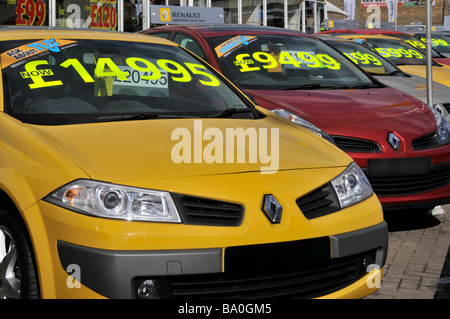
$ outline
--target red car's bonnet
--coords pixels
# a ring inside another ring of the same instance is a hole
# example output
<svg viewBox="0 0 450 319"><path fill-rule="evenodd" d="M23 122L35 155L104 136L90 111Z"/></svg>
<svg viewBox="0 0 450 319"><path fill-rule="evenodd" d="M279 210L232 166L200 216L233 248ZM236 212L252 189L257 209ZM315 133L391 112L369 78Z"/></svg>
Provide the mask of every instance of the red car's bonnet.
<svg viewBox="0 0 450 319"><path fill-rule="evenodd" d="M248 90L258 104L266 108L271 109L282 107L303 117L332 135L353 136L370 139L376 139L376 135L394 129L405 137L415 137L432 132L436 129L433 115L428 107L423 103L408 96L392 88L382 88L380 89L350 90L326 90L302 91ZM381 139L386 138L382 135Z"/></svg>

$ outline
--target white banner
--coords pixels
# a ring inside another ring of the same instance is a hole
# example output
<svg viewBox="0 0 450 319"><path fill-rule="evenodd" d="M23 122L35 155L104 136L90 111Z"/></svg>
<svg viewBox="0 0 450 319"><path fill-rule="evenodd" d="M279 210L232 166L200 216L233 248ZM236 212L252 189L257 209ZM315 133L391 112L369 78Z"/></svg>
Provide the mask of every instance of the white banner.
<svg viewBox="0 0 450 319"><path fill-rule="evenodd" d="M393 0L387 0L388 14L388 22L395 22L395 1Z"/></svg>
<svg viewBox="0 0 450 319"><path fill-rule="evenodd" d="M387 0L361 0L361 6L364 7L372 6L383 7L387 7ZM400 3L400 0L399 1Z"/></svg>
<svg viewBox="0 0 450 319"><path fill-rule="evenodd" d="M350 20L354 20L355 16L355 0L344 0L344 10L348 15L348 19Z"/></svg>

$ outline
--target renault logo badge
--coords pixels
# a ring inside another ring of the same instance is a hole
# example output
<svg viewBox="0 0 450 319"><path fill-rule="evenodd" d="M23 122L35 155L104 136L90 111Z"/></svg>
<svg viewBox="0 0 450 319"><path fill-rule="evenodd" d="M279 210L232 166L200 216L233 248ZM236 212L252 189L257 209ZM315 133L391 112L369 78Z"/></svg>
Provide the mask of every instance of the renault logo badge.
<svg viewBox="0 0 450 319"><path fill-rule="evenodd" d="M270 194L266 194L265 196L264 194L263 204L263 208L262 208L264 212L268 218L272 223L276 224L280 223L282 215L282 207L281 205L274 196Z"/></svg>
<svg viewBox="0 0 450 319"><path fill-rule="evenodd" d="M400 146L400 139L396 133L394 132L390 132L388 135L388 141L391 146L394 150L398 150Z"/></svg>

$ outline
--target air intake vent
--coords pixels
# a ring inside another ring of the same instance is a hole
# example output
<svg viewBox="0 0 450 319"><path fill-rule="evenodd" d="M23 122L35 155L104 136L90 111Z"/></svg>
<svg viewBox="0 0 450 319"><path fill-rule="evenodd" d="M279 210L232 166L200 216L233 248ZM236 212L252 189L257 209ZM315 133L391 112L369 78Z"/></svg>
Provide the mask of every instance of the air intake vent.
<svg viewBox="0 0 450 319"><path fill-rule="evenodd" d="M311 219L333 213L341 209L340 204L334 189L331 183L329 183L297 199L296 202L298 206L305 216L306 218Z"/></svg>
<svg viewBox="0 0 450 319"><path fill-rule="evenodd" d="M441 146L438 141L438 137L437 137L436 133L433 132L433 133L425 135L416 139L412 141L412 148L415 150L423 150L435 148Z"/></svg>
<svg viewBox="0 0 450 319"><path fill-rule="evenodd" d="M340 136L332 136L335 143L340 149L346 152L374 153L381 151L381 147L375 142L367 140L348 137Z"/></svg>
<svg viewBox="0 0 450 319"><path fill-rule="evenodd" d="M172 194L178 209L182 217L184 224L218 226L237 226L241 224L244 216L244 207L238 204L192 196L176 194Z"/></svg>
<svg viewBox="0 0 450 319"><path fill-rule="evenodd" d="M441 164L434 164L431 173L424 175L387 176L375 177L368 177L375 193L380 196L400 196L421 193L440 188L450 183L450 163L443 163Z"/></svg>
<svg viewBox="0 0 450 319"><path fill-rule="evenodd" d="M217 274L170 276L155 279L160 283L161 298L194 299L204 298L223 299L240 299L247 298L251 299L300 298L313 298L329 294L348 286L367 274L363 267L365 253L339 258L330 258L330 242L328 237L321 237L295 242L265 244L250 246L229 247L225 249L224 258L224 272Z"/></svg>

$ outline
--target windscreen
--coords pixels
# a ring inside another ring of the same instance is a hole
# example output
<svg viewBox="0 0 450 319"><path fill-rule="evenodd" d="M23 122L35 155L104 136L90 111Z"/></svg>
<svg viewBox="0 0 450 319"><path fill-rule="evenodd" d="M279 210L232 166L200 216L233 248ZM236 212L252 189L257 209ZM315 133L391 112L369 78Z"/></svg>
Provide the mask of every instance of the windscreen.
<svg viewBox="0 0 450 319"><path fill-rule="evenodd" d="M365 45L373 50L391 62L396 65L426 65L426 57L425 53L414 47L400 40L381 38L370 38L370 39L361 40Z"/></svg>
<svg viewBox="0 0 450 319"><path fill-rule="evenodd" d="M50 38L52 39L11 41L0 43L4 91L6 112L27 123L51 125L92 122L127 118L122 115L145 114L156 118L163 117L189 116L200 117L215 114L227 109L248 110L248 101L244 102L240 93L230 85L216 72L179 47L155 43L68 39ZM242 116L247 117L251 116L251 112L242 112Z"/></svg>
<svg viewBox="0 0 450 319"><path fill-rule="evenodd" d="M345 41L331 41L330 44L346 56L357 65L367 72L373 75L387 75L394 74L398 71L401 72L399 69L381 56L363 45L355 42Z"/></svg>
<svg viewBox="0 0 450 319"><path fill-rule="evenodd" d="M438 34L432 33L431 36L432 49L433 49L438 52L443 53L450 53L450 34ZM422 42L426 43L426 34L424 33L418 34L416 34L416 37L420 39Z"/></svg>
<svg viewBox="0 0 450 319"><path fill-rule="evenodd" d="M401 36L396 34L395 37L401 39L405 42L420 50L425 53L426 53L426 43L423 42L419 40L416 36L410 35L403 35ZM439 58L440 54L436 51L434 47L433 47L431 51L432 54L432 58Z"/></svg>
<svg viewBox="0 0 450 319"><path fill-rule="evenodd" d="M278 90L322 88L327 89L351 88L355 86L371 86L375 85L372 80L338 52L318 39L310 37L277 35L243 35L213 37L209 39L210 45L215 53L222 70L228 78L245 89Z"/></svg>

